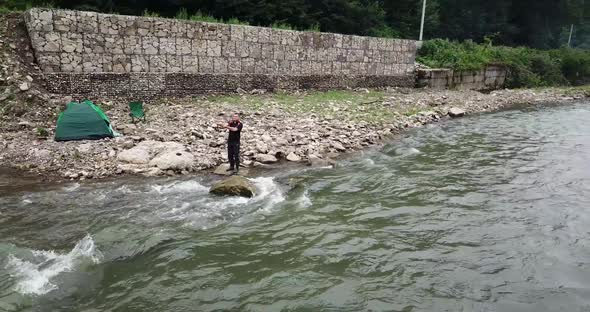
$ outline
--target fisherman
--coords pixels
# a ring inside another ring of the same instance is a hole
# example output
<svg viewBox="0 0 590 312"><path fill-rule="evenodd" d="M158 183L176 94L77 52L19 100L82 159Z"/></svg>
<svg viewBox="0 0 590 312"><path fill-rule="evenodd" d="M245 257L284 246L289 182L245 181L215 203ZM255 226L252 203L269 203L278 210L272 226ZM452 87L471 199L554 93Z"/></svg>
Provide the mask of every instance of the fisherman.
<svg viewBox="0 0 590 312"><path fill-rule="evenodd" d="M229 130L228 141L228 158L230 166L227 171L233 171L233 174L239 174L239 164L240 160L239 156L240 148L240 135L243 125L240 120L239 114L234 113L231 120L225 124L220 124L221 127Z"/></svg>

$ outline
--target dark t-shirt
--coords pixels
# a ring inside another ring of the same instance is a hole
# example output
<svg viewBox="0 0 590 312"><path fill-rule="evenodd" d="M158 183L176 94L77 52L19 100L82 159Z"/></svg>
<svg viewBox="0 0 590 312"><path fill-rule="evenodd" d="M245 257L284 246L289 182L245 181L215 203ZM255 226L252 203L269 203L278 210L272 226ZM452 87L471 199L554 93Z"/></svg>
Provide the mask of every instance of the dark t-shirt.
<svg viewBox="0 0 590 312"><path fill-rule="evenodd" d="M229 131L228 142L228 144L239 144L240 142L240 135L243 125L241 122L237 121L231 121L227 124L231 127L236 127L238 131Z"/></svg>

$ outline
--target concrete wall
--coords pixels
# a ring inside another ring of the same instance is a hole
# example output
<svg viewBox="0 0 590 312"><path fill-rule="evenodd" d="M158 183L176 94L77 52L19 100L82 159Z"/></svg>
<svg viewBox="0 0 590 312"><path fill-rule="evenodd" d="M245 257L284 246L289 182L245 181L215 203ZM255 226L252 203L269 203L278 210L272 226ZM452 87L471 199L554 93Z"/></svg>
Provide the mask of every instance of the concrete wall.
<svg viewBox="0 0 590 312"><path fill-rule="evenodd" d="M185 21L169 19L102 14L90 12L43 9L31 9L24 14L37 61L49 80L51 91L62 93L79 92L99 88L103 94L124 95L160 92L183 93L218 91L226 92L233 87L247 89L260 84L255 81L271 82L270 87L307 88L329 88L367 86L409 86L413 84L413 74L416 45L415 41L342 35L338 34L291 31L257 27Z"/></svg>
<svg viewBox="0 0 590 312"><path fill-rule="evenodd" d="M482 70L476 71L456 71L449 69L420 69L417 73L417 87L427 87L435 89L448 89L471 90L490 90L503 88L508 72L506 66L496 65L491 65Z"/></svg>

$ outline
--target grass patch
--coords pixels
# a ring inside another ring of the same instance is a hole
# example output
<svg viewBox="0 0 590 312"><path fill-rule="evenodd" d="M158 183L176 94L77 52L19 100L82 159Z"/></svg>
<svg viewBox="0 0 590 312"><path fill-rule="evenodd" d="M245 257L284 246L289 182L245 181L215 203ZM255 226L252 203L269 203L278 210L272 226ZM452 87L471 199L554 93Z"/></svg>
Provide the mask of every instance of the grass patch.
<svg viewBox="0 0 590 312"><path fill-rule="evenodd" d="M175 16L176 19L187 20L191 19L190 18L190 16L186 8L181 8L177 13Z"/></svg>
<svg viewBox="0 0 590 312"><path fill-rule="evenodd" d="M240 20L236 18L230 18L224 23L234 25L240 25L249 26L250 24L248 22Z"/></svg>
<svg viewBox="0 0 590 312"><path fill-rule="evenodd" d="M206 15L204 14L200 11L199 11L195 14L190 16L189 20L194 21L200 22L215 23L223 23L223 21L212 16Z"/></svg>
<svg viewBox="0 0 590 312"><path fill-rule="evenodd" d="M424 111L418 107L410 107L402 113L408 117L416 115L422 111Z"/></svg>
<svg viewBox="0 0 590 312"><path fill-rule="evenodd" d="M297 94L283 92L261 95L220 95L207 97L204 105L210 108L225 108L238 109L248 112L258 112L262 114L271 112L276 109L295 116L308 117L314 115L323 119L341 119L347 121L361 121L371 123L381 124L395 117L396 112L383 105L385 94L381 91L375 91L363 92L343 90L332 90L330 91L313 91Z"/></svg>
<svg viewBox="0 0 590 312"><path fill-rule="evenodd" d="M38 137L45 138L49 136L49 132L46 128L42 127L37 127L35 131L36 131L36 134Z"/></svg>
<svg viewBox="0 0 590 312"><path fill-rule="evenodd" d="M147 17L160 17L160 14L156 12L152 12L146 9L145 9L142 14L142 16Z"/></svg>
<svg viewBox="0 0 590 312"><path fill-rule="evenodd" d="M249 23L245 21L242 21L237 18L231 18L225 21L203 13L199 11L195 14L191 15L186 8L181 8L177 13L174 18L181 20L188 20L201 22L216 23L222 23L234 25L249 25Z"/></svg>
<svg viewBox="0 0 590 312"><path fill-rule="evenodd" d="M319 23L315 23L313 24L307 29L304 31L313 32L321 32L321 28Z"/></svg>
<svg viewBox="0 0 590 312"><path fill-rule="evenodd" d="M274 29L285 30L295 30L291 25L284 23L274 23L269 26Z"/></svg>

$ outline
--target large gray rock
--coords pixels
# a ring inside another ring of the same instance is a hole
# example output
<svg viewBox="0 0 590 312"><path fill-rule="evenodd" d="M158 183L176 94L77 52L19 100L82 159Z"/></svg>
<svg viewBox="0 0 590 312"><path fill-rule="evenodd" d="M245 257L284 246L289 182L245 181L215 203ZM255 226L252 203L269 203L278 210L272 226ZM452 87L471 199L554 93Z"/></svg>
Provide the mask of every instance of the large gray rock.
<svg viewBox="0 0 590 312"><path fill-rule="evenodd" d="M249 197L249 198L254 196L256 190L254 186L250 181L245 178L238 176L233 176L216 184L210 189L210 193L218 195L225 195L234 196Z"/></svg>
<svg viewBox="0 0 590 312"><path fill-rule="evenodd" d="M288 161L297 162L301 161L301 157L296 154L293 152L292 152L288 154L286 158Z"/></svg>
<svg viewBox="0 0 590 312"><path fill-rule="evenodd" d="M185 151L185 148L182 144L175 142L142 141L134 147L118 154L117 159L122 162L132 164L148 164L153 167L157 167L163 170L181 170L191 168L194 162L194 157L189 153Z"/></svg>
<svg viewBox="0 0 590 312"><path fill-rule="evenodd" d="M137 146L130 149L124 151L118 154L117 159L120 161L131 164L149 164L151 157L149 149L142 147Z"/></svg>
<svg viewBox="0 0 590 312"><path fill-rule="evenodd" d="M174 171L187 170L192 169L194 163L194 159L193 155L188 152L182 151L172 151L170 152L165 152L161 153L150 161L149 164L152 167L156 167L162 170L176 170Z"/></svg>
<svg viewBox="0 0 590 312"><path fill-rule="evenodd" d="M465 111L462 109L454 107L451 107L448 113L449 116L454 117L461 117L465 115Z"/></svg>
<svg viewBox="0 0 590 312"><path fill-rule="evenodd" d="M137 145L137 147L141 147L149 149L151 153L156 154L158 154L165 151L184 151L185 149L184 145L180 143L176 142L169 142L149 141L143 141Z"/></svg>
<svg viewBox="0 0 590 312"><path fill-rule="evenodd" d="M257 154L255 158L256 160L264 164L274 163L278 161L276 157L272 155L266 154Z"/></svg>

